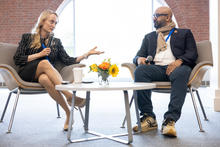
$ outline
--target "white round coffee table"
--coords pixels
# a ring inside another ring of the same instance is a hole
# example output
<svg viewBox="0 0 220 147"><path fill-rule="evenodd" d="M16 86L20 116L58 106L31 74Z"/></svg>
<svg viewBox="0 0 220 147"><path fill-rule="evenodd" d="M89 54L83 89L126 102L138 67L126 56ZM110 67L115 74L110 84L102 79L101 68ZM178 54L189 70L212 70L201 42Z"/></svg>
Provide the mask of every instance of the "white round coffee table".
<svg viewBox="0 0 220 147"><path fill-rule="evenodd" d="M152 89L156 87L156 85L152 83L145 83L125 82L110 82L109 85L104 86L97 84L99 83L81 84L72 84L60 85L56 85L56 90L69 90L73 91L72 105L71 110L70 119L68 131L67 135L67 139L72 143L75 142L79 142L91 140L106 138L109 139L126 144L132 143L133 139L131 124L131 120L130 111L129 105L128 90L132 90L134 93L135 107L137 120L139 128L139 131L141 131L139 113L137 105L137 101L136 92L134 91L139 90ZM125 134L107 135L102 134L92 131L88 130L89 118L89 114L90 96L90 92L93 91L115 91L120 90L124 92L124 98L126 115L127 125L127 132L129 132ZM96 137L86 138L74 140L71 140L71 133L72 129L70 128L72 127L70 124L73 124L74 104L74 100L76 93L76 91L86 91L86 107L84 124L84 128L85 132L91 134L96 135ZM128 135L128 141L123 140L115 137L122 136L124 135Z"/></svg>

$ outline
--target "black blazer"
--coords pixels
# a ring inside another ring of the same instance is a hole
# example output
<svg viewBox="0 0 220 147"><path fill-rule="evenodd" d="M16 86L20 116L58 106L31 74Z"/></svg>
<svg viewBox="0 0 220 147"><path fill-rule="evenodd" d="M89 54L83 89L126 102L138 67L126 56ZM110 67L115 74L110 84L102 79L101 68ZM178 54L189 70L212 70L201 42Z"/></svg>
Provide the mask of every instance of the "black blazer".
<svg viewBox="0 0 220 147"><path fill-rule="evenodd" d="M20 67L24 66L27 62L28 56L39 52L43 50L43 48L41 47L38 49L31 48L31 43L33 39L32 38L32 34L28 33L29 34L23 34L22 37L21 42L20 40L19 45L16 52L14 56L14 60L15 64L16 65ZM55 37L51 43L51 52L49 56L50 63L51 62L54 66L55 61L58 60L62 62L66 65L69 65L78 63L77 61L76 63L76 58L72 57L69 56L64 49L60 40L61 39L56 38Z"/></svg>
<svg viewBox="0 0 220 147"><path fill-rule="evenodd" d="M179 29L175 28L175 31L172 33L170 41L171 49L171 50L173 54L176 59L182 59L183 61L183 65L187 65L191 67L192 68L195 66L198 55L197 50L196 43L192 33L191 30L187 29ZM157 36L156 31L155 31L145 35L145 39L144 37L140 50L137 53L134 59L133 58L133 63L137 65L137 58L140 57L144 57L151 56L154 58L156 53L157 43Z"/></svg>

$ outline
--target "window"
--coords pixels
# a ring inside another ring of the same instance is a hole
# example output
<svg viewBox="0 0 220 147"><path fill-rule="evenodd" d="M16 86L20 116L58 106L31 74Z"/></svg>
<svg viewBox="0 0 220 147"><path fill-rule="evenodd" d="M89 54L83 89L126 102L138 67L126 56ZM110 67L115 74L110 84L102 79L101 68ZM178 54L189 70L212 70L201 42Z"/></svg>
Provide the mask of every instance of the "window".
<svg viewBox="0 0 220 147"><path fill-rule="evenodd" d="M64 8L59 17L59 21L54 35L60 38L65 48L70 55L77 56L81 55L89 50L95 46L98 46L98 50L101 50L105 52L103 55L96 56L92 56L87 60L81 62L87 65L94 63L100 64L99 63L106 58L111 58L112 63L116 63L119 67L119 73L118 77L113 79L127 80L131 79L130 74L127 69L120 67L120 64L126 62L132 62L132 60L141 46L142 40L147 33L151 32L153 28L152 23L152 12L155 8L151 9L153 5L157 7L161 5L161 3L153 1L147 0L137 0L139 1L130 0L75 0L75 50L73 51L74 46L73 45L73 1L69 0L69 2ZM89 77L95 77L93 73L89 74L85 75ZM88 66L85 70L89 70Z"/></svg>

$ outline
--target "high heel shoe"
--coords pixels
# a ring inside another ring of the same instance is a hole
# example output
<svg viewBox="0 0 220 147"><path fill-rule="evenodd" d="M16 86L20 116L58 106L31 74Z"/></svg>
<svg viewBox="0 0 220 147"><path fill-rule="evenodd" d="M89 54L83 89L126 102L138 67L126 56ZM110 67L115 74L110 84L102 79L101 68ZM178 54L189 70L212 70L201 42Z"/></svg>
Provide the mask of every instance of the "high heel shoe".
<svg viewBox="0 0 220 147"><path fill-rule="evenodd" d="M64 126L63 130L66 131L68 131L68 126L69 128L68 124L65 123ZM71 128L72 130L72 127L73 123L72 123ZM69 121L68 120L68 122L69 122Z"/></svg>
<svg viewBox="0 0 220 147"><path fill-rule="evenodd" d="M68 131L68 125L66 124L64 124L64 128L63 129L64 131Z"/></svg>
<svg viewBox="0 0 220 147"><path fill-rule="evenodd" d="M86 99L81 98L77 96L75 98L75 105L73 105L81 108L84 107L86 103ZM67 101L69 105L70 106L71 106L72 100L73 99L68 99Z"/></svg>

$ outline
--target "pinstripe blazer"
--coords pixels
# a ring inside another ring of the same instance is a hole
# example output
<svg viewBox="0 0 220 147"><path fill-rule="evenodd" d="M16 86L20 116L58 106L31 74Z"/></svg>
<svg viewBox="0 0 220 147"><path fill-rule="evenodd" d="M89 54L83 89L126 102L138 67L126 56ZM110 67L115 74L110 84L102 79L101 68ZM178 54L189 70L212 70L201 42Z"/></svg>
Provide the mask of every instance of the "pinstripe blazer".
<svg viewBox="0 0 220 147"><path fill-rule="evenodd" d="M33 54L38 53L44 49L41 47L38 49L31 48L31 43L33 39L32 38L32 34L30 33L26 33L28 34L23 34L22 37L21 42L20 40L19 45L16 52L14 56L14 61L15 65L20 67L20 68L24 66L27 62L28 56ZM66 52L63 47L61 42L60 39L56 38L54 38L51 44L51 52L49 56L50 63L54 65L55 61L58 60L65 64L65 65L69 65L78 63L80 62L76 62L76 58L74 57L70 57Z"/></svg>

